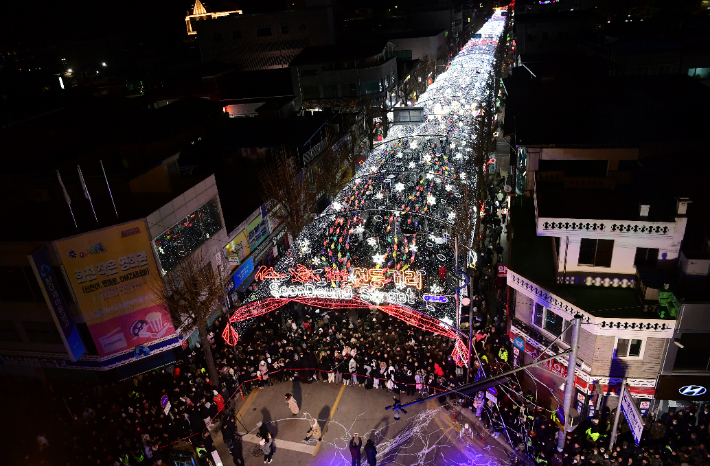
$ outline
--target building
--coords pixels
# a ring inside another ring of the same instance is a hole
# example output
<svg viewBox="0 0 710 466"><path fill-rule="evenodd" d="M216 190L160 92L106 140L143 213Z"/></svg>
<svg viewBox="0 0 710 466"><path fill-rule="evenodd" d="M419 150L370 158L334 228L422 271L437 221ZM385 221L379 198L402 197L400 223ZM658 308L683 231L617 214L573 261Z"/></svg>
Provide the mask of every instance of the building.
<svg viewBox="0 0 710 466"><path fill-rule="evenodd" d="M219 105L200 99L186 99L157 110L148 110L136 99L115 102L102 100L100 106L95 100L20 124L0 133L7 154L25 154L6 166L1 194L8 215L18 220L15 228L4 230L0 238L2 286L0 304L2 370L7 374L41 377L78 377L73 369L81 370L86 378L96 380L99 372L110 371L107 378L122 378L171 362L192 329L178 328L158 310L150 289L152 278L171 270L185 252L196 251L215 266L222 259L227 230L214 175L204 174L195 166L182 166L181 151L200 140L209 126L225 118ZM134 297L126 300L111 294L117 285ZM80 167L91 202L86 197L76 165ZM46 147L53 147L53 152L47 155ZM155 322L150 329L142 323ZM58 181L57 168L64 185Z"/></svg>
<svg viewBox="0 0 710 466"><path fill-rule="evenodd" d="M189 10L185 18L188 35L196 35L196 22L204 20L208 20L228 16L234 14L238 15L242 14L242 10L238 10L217 12L208 12L206 7L199 0L195 0L191 13Z"/></svg>
<svg viewBox="0 0 710 466"><path fill-rule="evenodd" d="M447 34L445 29L438 29L427 31L416 31L394 34L389 34L386 36L389 42L393 44L392 51L395 57L404 60L442 60L447 58L448 48Z"/></svg>
<svg viewBox="0 0 710 466"><path fill-rule="evenodd" d="M679 331L679 311L687 295L672 276L684 259L683 246L694 244L698 231L705 231L707 196L695 182L675 177L674 173L688 172L674 165L673 133L666 128L672 109L680 110L688 98L705 103L710 97L703 87L688 77L676 76L636 78L574 78L536 79L516 68L512 76L504 80L508 93L505 134L514 134L513 143L517 151L517 180L521 195L511 198L508 276L510 331L518 352L524 351L523 362L529 362L551 344L548 354L569 347L571 334L566 328L577 314L583 319L576 373L577 409L585 415L593 414L604 405L615 407L619 385L624 377L643 414L659 407L655 397L659 378L675 350L673 342ZM563 356L531 372L559 395L568 367ZM708 119L696 112L691 131L699 131ZM688 313L698 318L688 301ZM690 147L698 147L696 142L682 141ZM618 98L623 95L628 97L621 106Z"/></svg>
<svg viewBox="0 0 710 466"><path fill-rule="evenodd" d="M256 14L232 15L205 21L198 21L195 26L199 39L199 44L203 63L215 60L233 64L243 71L285 68L306 47L334 44L335 30L332 7L326 6Z"/></svg>
<svg viewBox="0 0 710 466"><path fill-rule="evenodd" d="M392 105L396 102L397 70L397 60L393 53L393 44L385 40L380 41L342 44L306 48L293 60L290 66L294 91L304 109L359 107L366 102L371 106Z"/></svg>

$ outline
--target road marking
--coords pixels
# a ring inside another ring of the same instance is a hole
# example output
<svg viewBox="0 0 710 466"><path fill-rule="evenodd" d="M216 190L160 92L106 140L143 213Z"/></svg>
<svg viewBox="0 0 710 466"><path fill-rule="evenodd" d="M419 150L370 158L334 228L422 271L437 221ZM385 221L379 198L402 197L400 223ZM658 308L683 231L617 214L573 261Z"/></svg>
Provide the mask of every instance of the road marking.
<svg viewBox="0 0 710 466"><path fill-rule="evenodd" d="M332 408L329 416L322 430L322 439L326 435L327 429L328 424L333 417L343 393L346 385L342 385L340 389L339 393ZM316 456L322 442L319 442L311 455Z"/></svg>
<svg viewBox="0 0 710 466"><path fill-rule="evenodd" d="M278 439L274 439L274 444L277 449L283 449L301 452L311 454L317 449L317 447L307 444L300 442L294 442L283 440ZM258 444L260 443L262 439L252 434L249 434L242 436L242 440L248 442Z"/></svg>
<svg viewBox="0 0 710 466"><path fill-rule="evenodd" d="M449 429L445 429L439 419L437 413L433 416L435 421L439 427L449 439L453 445L463 453L467 458L471 459L468 452L449 434ZM438 409L435 404L434 400L429 400L427 403L428 408L434 411L434 410ZM451 422L452 428L454 423Z"/></svg>
<svg viewBox="0 0 710 466"><path fill-rule="evenodd" d="M252 403L257 396L260 391L261 390L252 390L252 391L247 398L238 411L237 410L236 417L239 418L243 418L244 414L245 414Z"/></svg>

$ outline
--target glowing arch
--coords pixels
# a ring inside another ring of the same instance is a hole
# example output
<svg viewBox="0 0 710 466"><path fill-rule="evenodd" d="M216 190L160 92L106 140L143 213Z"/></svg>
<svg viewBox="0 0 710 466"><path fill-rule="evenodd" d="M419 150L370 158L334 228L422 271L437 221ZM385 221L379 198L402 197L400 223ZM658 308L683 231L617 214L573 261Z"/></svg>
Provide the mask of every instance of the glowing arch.
<svg viewBox="0 0 710 466"><path fill-rule="evenodd" d="M377 309L406 323L411 326L440 335L456 339L452 356L458 366L466 366L468 362L468 347L464 341L465 335L444 323L432 317L414 310L408 307L396 304L373 305L357 297L347 300L342 300L323 298L308 298L304 297L286 298L277 298L271 297L249 303L242 306L233 313L222 334L226 342L230 345L236 345L239 338L237 332L233 329L231 324L261 316L278 309L292 301L311 306L328 309L341 309L364 308Z"/></svg>

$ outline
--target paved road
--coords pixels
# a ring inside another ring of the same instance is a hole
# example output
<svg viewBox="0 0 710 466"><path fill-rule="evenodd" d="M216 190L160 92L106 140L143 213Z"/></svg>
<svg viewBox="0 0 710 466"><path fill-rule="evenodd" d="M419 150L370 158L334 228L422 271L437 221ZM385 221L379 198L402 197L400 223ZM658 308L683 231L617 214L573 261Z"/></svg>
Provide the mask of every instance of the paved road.
<svg viewBox="0 0 710 466"><path fill-rule="evenodd" d="M239 396L235 409L243 423L251 432L242 438L244 464L248 466L263 464L263 455L253 456L252 451L257 447L256 422L265 422L275 439L274 465L313 466L351 464L348 442L354 433L359 433L363 440L373 439L378 449L378 465L481 465L500 466L510 464L505 449L492 438L483 443L477 435L475 439L460 438L461 421L473 423L457 412L458 421L453 418L453 410L442 407L436 402L413 406L398 421L394 420L392 412L383 410L392 400L392 395L380 390L351 387L320 382L306 384L288 381L261 390L255 389L243 402ZM324 431L322 442L303 443L310 419L316 417ZM221 439L221 434L216 434L215 443L225 466L234 466L232 458ZM283 398L286 392L293 393L302 411L293 417ZM402 402L411 401L412 397L403 397ZM239 434L244 434L244 428L239 426Z"/></svg>

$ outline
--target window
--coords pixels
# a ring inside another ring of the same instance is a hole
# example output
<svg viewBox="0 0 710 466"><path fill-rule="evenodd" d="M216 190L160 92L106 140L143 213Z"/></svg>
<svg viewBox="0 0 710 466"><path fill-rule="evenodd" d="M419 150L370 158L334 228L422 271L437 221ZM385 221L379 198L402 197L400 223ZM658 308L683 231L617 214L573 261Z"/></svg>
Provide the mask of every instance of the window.
<svg viewBox="0 0 710 466"><path fill-rule="evenodd" d="M320 97L320 90L318 86L303 86L303 98L306 99L319 99Z"/></svg>
<svg viewBox="0 0 710 466"><path fill-rule="evenodd" d="M563 330L568 328L567 322L560 316L540 304L536 303L533 312L533 324L538 327L543 329L557 336L561 335ZM571 339L571 332L568 330L562 338L563 341L569 343Z"/></svg>
<svg viewBox="0 0 710 466"><path fill-rule="evenodd" d="M393 54L395 58L406 60L411 60L412 58L412 50L402 50L398 51L394 51Z"/></svg>
<svg viewBox="0 0 710 466"><path fill-rule="evenodd" d="M13 320L0 320L0 341L22 341L19 333Z"/></svg>
<svg viewBox="0 0 710 466"><path fill-rule="evenodd" d="M710 77L710 68L690 68L688 71L688 75L699 79L706 79Z"/></svg>
<svg viewBox="0 0 710 466"><path fill-rule="evenodd" d="M585 239L581 239L578 265L601 267L610 267L611 264L614 241L610 240Z"/></svg>
<svg viewBox="0 0 710 466"><path fill-rule="evenodd" d="M548 309L546 309L545 315L544 324L543 328L556 336L560 336L564 327L564 319Z"/></svg>
<svg viewBox="0 0 710 466"><path fill-rule="evenodd" d="M618 338L615 351L615 358L623 358L642 357L644 346L644 340L638 339L624 339Z"/></svg>
<svg viewBox="0 0 710 466"><path fill-rule="evenodd" d="M306 77L316 76L318 74L318 70L316 69L305 69L301 71L301 76Z"/></svg>
<svg viewBox="0 0 710 466"><path fill-rule="evenodd" d="M216 199L212 199L154 239L155 245L163 272L167 273L177 265L181 259L197 249L222 228L221 218Z"/></svg>
<svg viewBox="0 0 710 466"><path fill-rule="evenodd" d="M348 95L351 96L356 96L356 84L354 83L349 83L348 86Z"/></svg>
<svg viewBox="0 0 710 466"><path fill-rule="evenodd" d="M257 28L256 33L257 37L261 37L272 36L272 32L271 27L265 27L261 28Z"/></svg>
<svg viewBox="0 0 710 466"><path fill-rule="evenodd" d="M368 81L361 84L361 94L364 95L374 94L382 91L382 84L381 80L371 80L373 81Z"/></svg>
<svg viewBox="0 0 710 466"><path fill-rule="evenodd" d="M239 30L237 31L233 31L233 35L232 33L233 39L240 39L242 38L241 31Z"/></svg>
<svg viewBox="0 0 710 466"><path fill-rule="evenodd" d="M281 28L281 34L289 34L289 26L287 25L282 25Z"/></svg>
<svg viewBox="0 0 710 466"><path fill-rule="evenodd" d="M56 326L54 322L22 322L22 326L23 326L30 342L35 343L62 344L63 343Z"/></svg>
<svg viewBox="0 0 710 466"><path fill-rule="evenodd" d="M214 34L213 38L215 42L221 42L222 40L222 34L220 33L214 33Z"/></svg>
<svg viewBox="0 0 710 466"><path fill-rule="evenodd" d="M538 327L542 328L543 325L544 315L545 308L541 305L537 303L536 302L533 317L533 323Z"/></svg>
<svg viewBox="0 0 710 466"><path fill-rule="evenodd" d="M324 98L337 98L338 96L338 85L324 85L323 88L324 94Z"/></svg>
<svg viewBox="0 0 710 466"><path fill-rule="evenodd" d="M638 267L640 266L643 267L655 268L657 263L659 252L659 248L636 248L636 252L634 261L634 265Z"/></svg>

